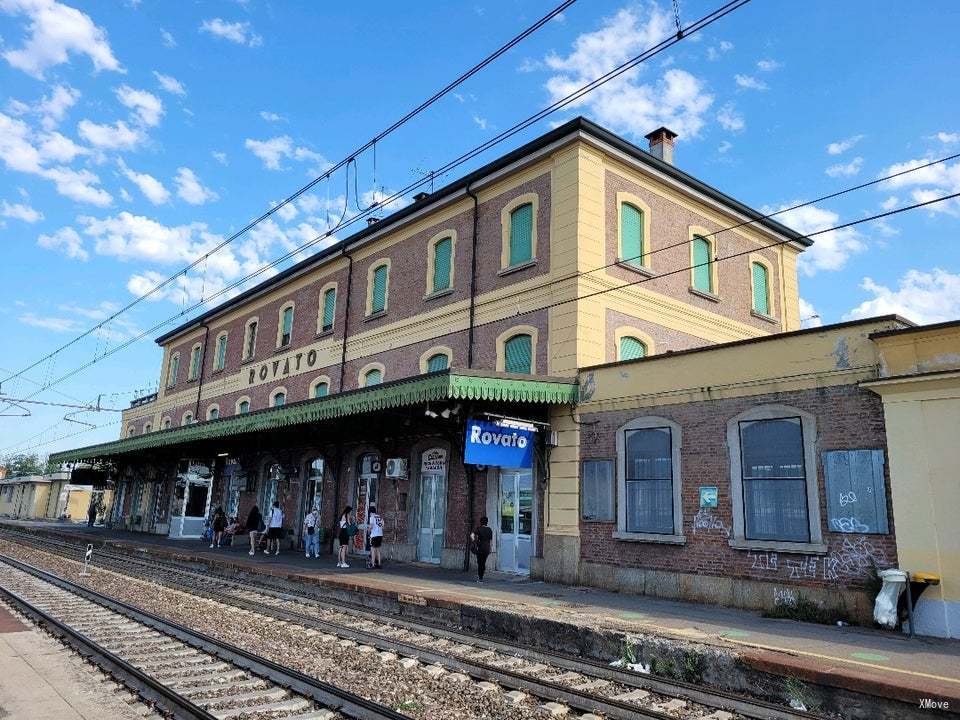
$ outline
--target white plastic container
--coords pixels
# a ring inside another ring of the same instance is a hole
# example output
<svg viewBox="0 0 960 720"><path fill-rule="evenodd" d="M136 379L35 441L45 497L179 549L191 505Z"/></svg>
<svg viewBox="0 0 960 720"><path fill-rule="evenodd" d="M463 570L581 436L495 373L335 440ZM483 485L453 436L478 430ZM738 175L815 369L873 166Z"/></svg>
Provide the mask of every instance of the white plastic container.
<svg viewBox="0 0 960 720"><path fill-rule="evenodd" d="M896 627L898 618L897 609L899 597L906 587L907 583L907 573L898 569L889 569L877 573L883 582L882 586L875 600L874 617L875 622L882 626L892 629Z"/></svg>

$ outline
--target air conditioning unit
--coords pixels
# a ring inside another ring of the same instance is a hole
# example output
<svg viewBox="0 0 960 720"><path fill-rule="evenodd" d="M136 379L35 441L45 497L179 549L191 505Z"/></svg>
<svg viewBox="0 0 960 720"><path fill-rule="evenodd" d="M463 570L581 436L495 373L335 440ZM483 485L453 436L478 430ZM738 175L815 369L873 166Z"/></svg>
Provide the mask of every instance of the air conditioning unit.
<svg viewBox="0 0 960 720"><path fill-rule="evenodd" d="M388 458L386 461L386 469L385 476L388 478L407 478L407 460L402 458Z"/></svg>

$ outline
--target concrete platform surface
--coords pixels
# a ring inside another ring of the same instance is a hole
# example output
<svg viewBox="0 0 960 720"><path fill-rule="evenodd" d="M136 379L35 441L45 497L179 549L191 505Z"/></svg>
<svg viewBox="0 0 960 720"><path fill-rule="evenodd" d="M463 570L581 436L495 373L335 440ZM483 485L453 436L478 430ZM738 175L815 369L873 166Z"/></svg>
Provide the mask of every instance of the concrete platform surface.
<svg viewBox="0 0 960 720"><path fill-rule="evenodd" d="M42 533L57 533L100 547L108 544L235 569L263 573L359 594L389 598L404 603L454 609L466 606L493 609L527 618L535 617L600 631L654 635L670 639L704 644L736 654L743 663L762 671L884 697L918 702L924 697L949 701L951 709L960 709L960 641L908 636L901 633L858 627L837 627L766 618L755 612L543 582L489 571L485 583L477 584L474 570L468 573L419 564L390 562L381 570L367 570L361 558L353 558L350 569L337 569L332 555L308 559L298 552L286 550L277 556L260 553L250 558L247 545L215 549L197 540L177 540L134 533L46 523L18 523Z"/></svg>
<svg viewBox="0 0 960 720"><path fill-rule="evenodd" d="M116 693L116 683L105 681L105 676L87 664L74 652L46 634L17 620L6 608L0 605L0 718L15 720L143 720L143 715L135 711L141 704L129 705L123 698L125 693Z"/></svg>

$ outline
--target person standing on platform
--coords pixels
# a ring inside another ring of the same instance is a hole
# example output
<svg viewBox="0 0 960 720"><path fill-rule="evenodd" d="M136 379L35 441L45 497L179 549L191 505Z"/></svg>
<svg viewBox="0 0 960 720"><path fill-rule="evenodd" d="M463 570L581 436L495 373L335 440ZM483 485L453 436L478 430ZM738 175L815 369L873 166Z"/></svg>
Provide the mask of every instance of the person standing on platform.
<svg viewBox="0 0 960 720"><path fill-rule="evenodd" d="M283 536L283 521L284 517L278 501L274 501L273 505L270 511L267 533L267 547L266 554L270 554L271 547L274 547L274 555L278 555L280 548L280 542Z"/></svg>
<svg viewBox="0 0 960 720"><path fill-rule="evenodd" d="M339 519L338 536L339 547L337 568L349 568L346 559L349 544L352 538L356 533L356 526L352 520L352 506L347 506L342 513Z"/></svg>
<svg viewBox="0 0 960 720"><path fill-rule="evenodd" d="M312 549L314 558L319 557L319 511L317 507L313 507L311 512L307 514L304 520L304 531L305 557L309 558Z"/></svg>
<svg viewBox="0 0 960 720"><path fill-rule="evenodd" d="M380 569L382 560L381 550L383 539L383 529L384 525L383 518L377 513L375 505L369 505L368 526L370 529L370 542L371 548L370 567L373 569Z"/></svg>
<svg viewBox="0 0 960 720"><path fill-rule="evenodd" d="M88 508L88 527L94 527L95 521L97 516L98 510L96 502L92 501L91 502Z"/></svg>
<svg viewBox="0 0 960 720"><path fill-rule="evenodd" d="M478 582L482 584L485 572L487 559L491 552L493 535L492 529L488 525L488 518L484 515L480 520L480 526L471 534L472 550L477 558Z"/></svg>
<svg viewBox="0 0 960 720"><path fill-rule="evenodd" d="M250 542L250 546L249 555L255 555L257 544L257 536L260 531L263 524L263 520L258 506L254 505L250 511L247 518L246 527L249 534Z"/></svg>
<svg viewBox="0 0 960 720"><path fill-rule="evenodd" d="M224 530L226 526L226 515L220 507L217 507L214 514L212 525L213 534L210 548L220 547L223 537Z"/></svg>

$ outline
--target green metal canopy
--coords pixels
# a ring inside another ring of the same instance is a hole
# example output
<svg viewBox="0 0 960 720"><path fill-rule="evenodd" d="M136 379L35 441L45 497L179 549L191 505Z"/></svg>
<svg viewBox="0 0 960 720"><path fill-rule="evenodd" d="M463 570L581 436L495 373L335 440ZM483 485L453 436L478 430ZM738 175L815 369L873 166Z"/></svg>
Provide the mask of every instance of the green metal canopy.
<svg viewBox="0 0 960 720"><path fill-rule="evenodd" d="M575 380L567 379L512 377L502 373L492 374L461 370L447 370L277 407L135 436L114 441L50 454L50 461L59 463L104 459L142 450L305 424L433 401L452 400L480 400L525 403L554 404L575 404L578 399L578 386Z"/></svg>

